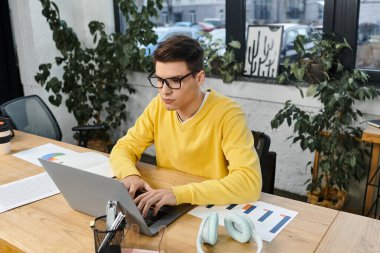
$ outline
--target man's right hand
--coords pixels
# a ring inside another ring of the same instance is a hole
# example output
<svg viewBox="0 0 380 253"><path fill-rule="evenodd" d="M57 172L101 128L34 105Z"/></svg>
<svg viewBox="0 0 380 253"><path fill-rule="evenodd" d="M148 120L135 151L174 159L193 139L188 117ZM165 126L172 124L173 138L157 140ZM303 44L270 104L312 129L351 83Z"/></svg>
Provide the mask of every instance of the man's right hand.
<svg viewBox="0 0 380 253"><path fill-rule="evenodd" d="M145 182L142 178L136 175L130 175L132 176L128 176L122 179L122 181L127 189L128 189L130 195L133 200L135 196L135 195L138 190L143 191L148 191L152 190L152 189L149 184Z"/></svg>

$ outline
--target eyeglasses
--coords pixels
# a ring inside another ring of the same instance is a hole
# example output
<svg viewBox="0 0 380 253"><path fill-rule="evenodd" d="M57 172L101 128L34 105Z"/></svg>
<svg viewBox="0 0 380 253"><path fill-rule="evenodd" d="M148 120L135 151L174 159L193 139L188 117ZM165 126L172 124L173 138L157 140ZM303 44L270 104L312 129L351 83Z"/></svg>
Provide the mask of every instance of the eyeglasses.
<svg viewBox="0 0 380 253"><path fill-rule="evenodd" d="M147 78L152 86L156 88L162 88L164 84L164 83L171 89L180 89L181 87L181 82L186 78L191 75L195 73L197 73L197 71L195 71L181 77L173 77L164 79L160 77L157 76L156 77L154 72L150 74Z"/></svg>

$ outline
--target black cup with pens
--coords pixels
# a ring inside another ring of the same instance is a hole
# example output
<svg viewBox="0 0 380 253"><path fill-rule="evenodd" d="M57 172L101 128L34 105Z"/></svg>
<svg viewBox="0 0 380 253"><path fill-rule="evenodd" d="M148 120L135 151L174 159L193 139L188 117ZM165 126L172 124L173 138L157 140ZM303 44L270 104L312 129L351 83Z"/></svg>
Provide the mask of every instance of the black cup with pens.
<svg viewBox="0 0 380 253"><path fill-rule="evenodd" d="M109 208L117 201L109 201L107 204L107 215L102 216L98 217L92 222L91 227L94 233L95 249L95 253L121 253L121 247L120 245L124 237L125 220L125 216L121 211L115 216L116 208Z"/></svg>

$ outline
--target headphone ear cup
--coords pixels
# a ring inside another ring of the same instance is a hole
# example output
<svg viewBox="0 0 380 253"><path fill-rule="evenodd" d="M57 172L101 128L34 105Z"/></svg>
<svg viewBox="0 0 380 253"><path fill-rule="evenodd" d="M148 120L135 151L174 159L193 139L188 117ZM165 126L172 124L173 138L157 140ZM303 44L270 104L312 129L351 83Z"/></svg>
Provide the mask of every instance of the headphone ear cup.
<svg viewBox="0 0 380 253"><path fill-rule="evenodd" d="M214 212L211 212L206 219L204 226L202 229L202 235L203 243L206 243L211 245L215 245L217 241L218 236L218 232L217 234L219 220L218 213Z"/></svg>
<svg viewBox="0 0 380 253"><path fill-rule="evenodd" d="M252 230L251 221L247 217L233 213L226 217L225 217L224 221L225 227L229 235L234 239L242 243L247 243L245 242L251 241L250 240L252 236Z"/></svg>
<svg viewBox="0 0 380 253"><path fill-rule="evenodd" d="M218 213L214 212L212 212L204 219L203 219L200 225L197 237L197 253L204 253L203 249L202 248L202 244L205 243L212 245L215 245L217 240L218 217Z"/></svg>

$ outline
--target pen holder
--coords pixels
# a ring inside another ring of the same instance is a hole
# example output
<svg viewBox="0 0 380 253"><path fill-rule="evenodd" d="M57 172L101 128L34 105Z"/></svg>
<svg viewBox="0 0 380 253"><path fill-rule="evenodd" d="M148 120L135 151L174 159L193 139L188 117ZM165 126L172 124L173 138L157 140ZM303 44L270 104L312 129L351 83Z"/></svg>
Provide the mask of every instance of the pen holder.
<svg viewBox="0 0 380 253"><path fill-rule="evenodd" d="M166 226L161 226L158 234L152 237L145 236L139 233L139 228L137 224L132 224L126 232L121 244L121 252L124 253L168 253L167 247L166 234Z"/></svg>
<svg viewBox="0 0 380 253"><path fill-rule="evenodd" d="M91 226L94 234L95 250L96 253L120 253L121 251L120 243L121 243L124 237L124 232L125 222L117 229L111 230L106 230L106 215L96 218Z"/></svg>

